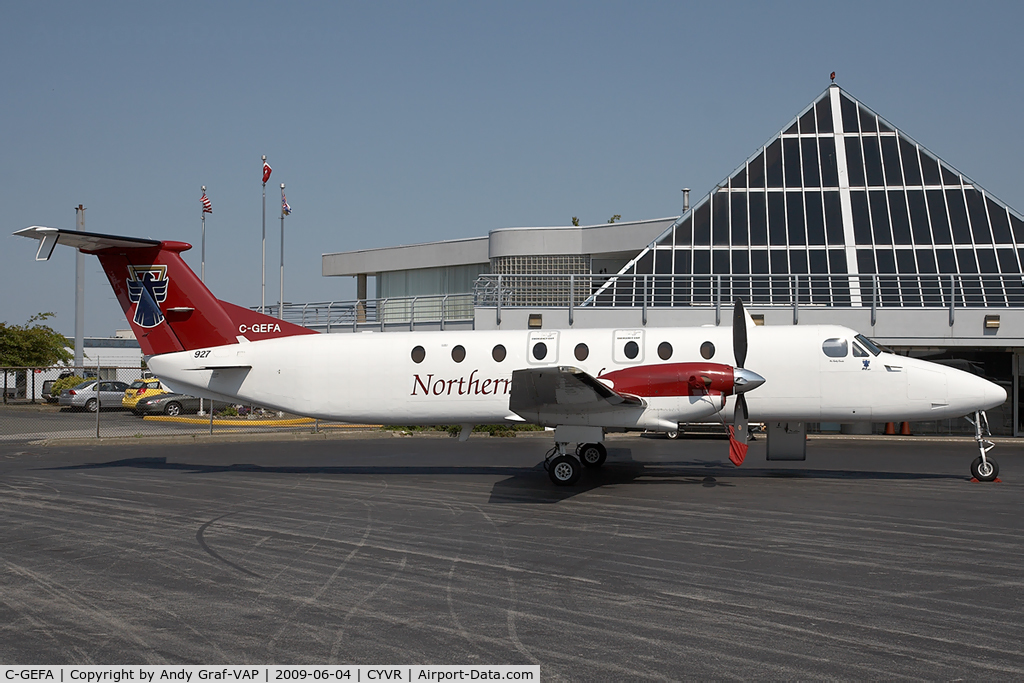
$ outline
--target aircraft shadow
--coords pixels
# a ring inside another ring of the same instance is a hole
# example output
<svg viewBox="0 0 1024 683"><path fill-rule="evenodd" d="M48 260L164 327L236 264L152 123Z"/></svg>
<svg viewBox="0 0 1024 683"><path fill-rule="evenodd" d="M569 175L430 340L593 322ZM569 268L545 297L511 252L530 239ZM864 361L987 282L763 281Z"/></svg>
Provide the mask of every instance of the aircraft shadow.
<svg viewBox="0 0 1024 683"><path fill-rule="evenodd" d="M634 486L653 485L700 486L704 488L733 488L743 480L773 478L794 479L899 480L969 480L965 476L949 474L845 470L750 468L736 468L725 460L688 460L652 462L640 462L632 460L630 449L609 449L609 461L598 470L585 470L578 483L570 487L554 487L540 462L532 467L436 466L265 466L251 464L211 465L167 462L166 457L137 457L104 462L46 468L50 470L89 470L111 468L135 468L210 474L239 472L269 474L343 475L424 475L447 476L472 475L503 475L508 477L493 484L489 502L503 504L550 504L605 487L627 484Z"/></svg>

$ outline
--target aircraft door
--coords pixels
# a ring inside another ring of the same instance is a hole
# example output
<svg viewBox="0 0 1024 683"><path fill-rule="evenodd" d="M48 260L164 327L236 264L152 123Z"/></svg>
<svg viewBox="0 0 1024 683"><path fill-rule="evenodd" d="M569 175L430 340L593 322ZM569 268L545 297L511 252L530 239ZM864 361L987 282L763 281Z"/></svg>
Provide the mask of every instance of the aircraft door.
<svg viewBox="0 0 1024 683"><path fill-rule="evenodd" d="M613 344L613 362L620 364L638 364L644 361L644 330L615 330Z"/></svg>
<svg viewBox="0 0 1024 683"><path fill-rule="evenodd" d="M535 365L553 365L558 363L558 331L530 331L528 335L527 353L528 363Z"/></svg>
<svg viewBox="0 0 1024 683"><path fill-rule="evenodd" d="M872 400L868 375L873 357L857 341L843 337L831 337L822 340L819 352L820 356L821 410L821 421L838 422L857 422L870 420Z"/></svg>

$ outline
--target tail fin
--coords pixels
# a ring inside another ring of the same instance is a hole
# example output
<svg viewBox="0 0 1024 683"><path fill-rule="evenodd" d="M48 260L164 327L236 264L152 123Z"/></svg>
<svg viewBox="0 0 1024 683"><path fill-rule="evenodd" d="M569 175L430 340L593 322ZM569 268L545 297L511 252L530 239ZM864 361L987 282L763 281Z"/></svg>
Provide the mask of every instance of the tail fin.
<svg viewBox="0 0 1024 683"><path fill-rule="evenodd" d="M181 253L191 248L188 243L123 237L32 226L13 234L41 240L36 260L48 260L56 244L64 244L98 257L145 356L238 343L240 336L247 342L317 332L219 300L206 287L182 259Z"/></svg>

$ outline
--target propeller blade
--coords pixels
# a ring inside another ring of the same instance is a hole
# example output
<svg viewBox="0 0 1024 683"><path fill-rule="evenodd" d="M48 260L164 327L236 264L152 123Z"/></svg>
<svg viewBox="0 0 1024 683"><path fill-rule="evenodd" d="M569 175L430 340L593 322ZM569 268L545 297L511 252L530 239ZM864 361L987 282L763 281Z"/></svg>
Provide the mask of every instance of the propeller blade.
<svg viewBox="0 0 1024 683"><path fill-rule="evenodd" d="M744 311L742 300L738 297L735 302L733 321L733 336L734 356L738 367L742 368L745 364L747 352L747 338L746 317Z"/></svg>
<svg viewBox="0 0 1024 683"><path fill-rule="evenodd" d="M745 395L741 393L737 395L737 399L735 408L734 423L736 438L742 442L747 443L749 430L748 432L749 415Z"/></svg>

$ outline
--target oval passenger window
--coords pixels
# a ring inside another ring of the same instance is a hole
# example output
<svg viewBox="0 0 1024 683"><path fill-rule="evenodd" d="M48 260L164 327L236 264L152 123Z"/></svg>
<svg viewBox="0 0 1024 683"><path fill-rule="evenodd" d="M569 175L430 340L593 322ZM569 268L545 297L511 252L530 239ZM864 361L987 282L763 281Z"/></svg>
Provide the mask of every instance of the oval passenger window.
<svg viewBox="0 0 1024 683"><path fill-rule="evenodd" d="M416 363L421 363L425 358L425 349L421 346L417 346L412 349L411 356L412 360Z"/></svg>
<svg viewBox="0 0 1024 683"><path fill-rule="evenodd" d="M630 341L625 344L623 351L626 357L630 359L634 359L638 356L639 352L639 348L638 344L634 341Z"/></svg>
<svg viewBox="0 0 1024 683"><path fill-rule="evenodd" d="M670 343L666 341L659 344L658 351L659 357L663 360L668 360L672 357L673 349Z"/></svg>
<svg viewBox="0 0 1024 683"><path fill-rule="evenodd" d="M580 343L575 346L574 352L575 358L580 361L583 361L587 359L589 355L589 350L588 346L584 343Z"/></svg>
<svg viewBox="0 0 1024 683"><path fill-rule="evenodd" d="M498 343L492 350L492 357L495 361L500 363L505 359L506 355L506 350L504 346Z"/></svg>
<svg viewBox="0 0 1024 683"><path fill-rule="evenodd" d="M846 357L848 352L848 344L846 339L836 338L825 339L822 345L822 349L825 355L829 357L839 358Z"/></svg>
<svg viewBox="0 0 1024 683"><path fill-rule="evenodd" d="M451 356L453 360L457 363L461 363L465 359L466 355L465 348L461 345L456 345L451 352Z"/></svg>
<svg viewBox="0 0 1024 683"><path fill-rule="evenodd" d="M709 341L706 341L701 345L700 350L701 355L704 359L709 360L713 357L715 353L715 349L714 344Z"/></svg>
<svg viewBox="0 0 1024 683"><path fill-rule="evenodd" d="M547 353L547 348L546 344L542 342L539 342L534 345L533 350L533 355L536 360L542 360L546 357Z"/></svg>

